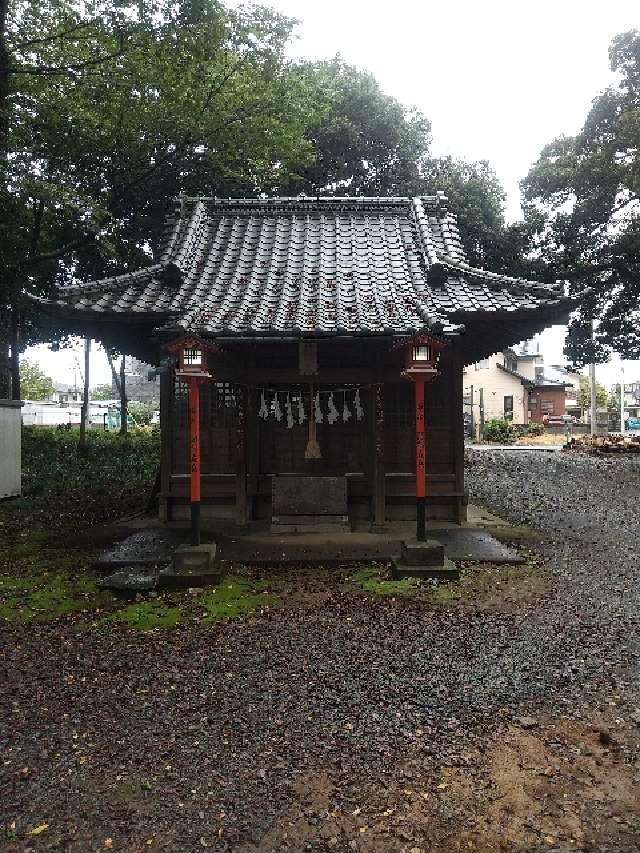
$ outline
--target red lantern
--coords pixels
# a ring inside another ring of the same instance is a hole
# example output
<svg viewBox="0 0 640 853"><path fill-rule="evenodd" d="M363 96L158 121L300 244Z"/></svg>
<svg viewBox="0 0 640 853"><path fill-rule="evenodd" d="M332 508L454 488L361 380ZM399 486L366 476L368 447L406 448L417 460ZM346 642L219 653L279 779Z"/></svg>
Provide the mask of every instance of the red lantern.
<svg viewBox="0 0 640 853"><path fill-rule="evenodd" d="M405 357L405 367L401 375L406 379L427 381L438 374L437 366L441 350L446 347L446 343L426 334L421 334L413 338L398 342L393 349L403 349Z"/></svg>
<svg viewBox="0 0 640 853"><path fill-rule="evenodd" d="M190 448L189 453L192 545L200 545L200 500L201 496L200 443L200 421L199 388L200 384L213 378L207 369L206 353L220 353L220 349L193 337L189 336L173 342L165 346L165 350L178 355L178 364L175 370L175 378L189 386L189 402Z"/></svg>
<svg viewBox="0 0 640 853"><path fill-rule="evenodd" d="M414 382L415 386L415 421L416 443L416 539L423 542L426 538L426 459L427 445L425 425L424 383L439 375L437 367L441 350L446 347L446 343L428 334L421 334L411 338L406 338L393 345L393 350L402 350L404 354L405 366L401 376Z"/></svg>

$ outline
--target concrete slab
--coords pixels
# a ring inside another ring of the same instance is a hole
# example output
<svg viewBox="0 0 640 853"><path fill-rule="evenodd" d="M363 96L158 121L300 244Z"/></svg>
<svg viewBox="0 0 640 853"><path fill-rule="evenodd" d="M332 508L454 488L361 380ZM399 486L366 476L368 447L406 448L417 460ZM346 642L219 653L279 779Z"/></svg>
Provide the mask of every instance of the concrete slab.
<svg viewBox="0 0 640 853"><path fill-rule="evenodd" d="M253 531L241 536L221 535L218 540L220 561L246 563L254 565L271 565L303 563L321 565L340 565L373 562L388 562L400 555L403 542L415 535L414 528L404 525L393 528L382 534L358 530L329 536L325 534L299 534L277 535ZM427 534L442 543L447 557L453 560L463 560L471 562L521 563L522 559L516 551L505 546L487 532L474 528L451 527L442 529L430 528Z"/></svg>
<svg viewBox="0 0 640 853"><path fill-rule="evenodd" d="M173 569L172 576L178 583L187 580L194 586L194 578L212 584L216 584L220 581L221 575L220 565L217 561L217 546L214 542L207 544L193 545L181 544L175 550L173 561ZM167 582L171 576L165 574L164 578Z"/></svg>
<svg viewBox="0 0 640 853"><path fill-rule="evenodd" d="M445 555L444 545L439 541L433 539L429 539L424 541L411 540L402 542L401 549L401 560L404 565L425 567L426 566L440 566L444 565Z"/></svg>
<svg viewBox="0 0 640 853"><path fill-rule="evenodd" d="M450 529L432 532L444 546L446 555L451 559L457 561L502 563L519 564L525 561L515 550L504 545L486 531L461 528L455 530Z"/></svg>
<svg viewBox="0 0 640 853"><path fill-rule="evenodd" d="M247 530L239 531L229 524L207 528L205 539L215 540L218 546L217 557L225 569L235 562L261 566L278 566L284 564L305 564L334 566L375 562L389 562L400 555L402 542L415 538L415 525L410 522L388 522L384 532L371 532L368 521L356 522L352 531L271 534L269 521L251 523ZM127 537L105 551L97 561L97 566L112 570L130 568L139 570L158 568L162 574L171 573L174 551L189 537L185 525L151 527L147 518L133 521ZM522 561L516 551L505 546L482 528L509 530L508 523L480 507L469 505L469 520L464 526L431 522L427 526L427 536L444 544L447 558L458 561L518 563Z"/></svg>

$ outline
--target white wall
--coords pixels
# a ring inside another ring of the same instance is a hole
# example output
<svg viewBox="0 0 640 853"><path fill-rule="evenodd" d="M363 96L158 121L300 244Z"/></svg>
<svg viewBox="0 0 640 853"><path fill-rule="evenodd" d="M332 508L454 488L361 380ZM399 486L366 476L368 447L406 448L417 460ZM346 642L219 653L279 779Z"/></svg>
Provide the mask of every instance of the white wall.
<svg viewBox="0 0 640 853"><path fill-rule="evenodd" d="M465 396L469 394L473 385L474 421L478 423L480 416L479 408L480 396L480 389L483 390L484 414L485 422L493 418L504 418L504 396L513 396L513 424L524 424L528 422L528 412L525 408L525 404L528 400L528 395L520 380L497 367L504 362L504 354L500 352L489 357L486 361L488 366L482 366L483 361L465 368L463 381Z"/></svg>
<svg viewBox="0 0 640 853"><path fill-rule="evenodd" d="M535 381L536 378L535 371L536 366L543 366L543 359L541 355L537 354L536 355L524 357L522 356L518 357L517 367L517 371L531 381Z"/></svg>
<svg viewBox="0 0 640 853"><path fill-rule="evenodd" d="M21 489L21 410L19 402L6 400L0 400L0 498L19 496Z"/></svg>
<svg viewBox="0 0 640 853"><path fill-rule="evenodd" d="M81 406L74 404L68 406L42 401L25 401L22 411L22 421L25 426L51 426L68 424L79 425L81 418ZM104 421L103 415L110 407L109 403L102 401L98 401L89 403L89 411L90 421L93 426L102 426Z"/></svg>

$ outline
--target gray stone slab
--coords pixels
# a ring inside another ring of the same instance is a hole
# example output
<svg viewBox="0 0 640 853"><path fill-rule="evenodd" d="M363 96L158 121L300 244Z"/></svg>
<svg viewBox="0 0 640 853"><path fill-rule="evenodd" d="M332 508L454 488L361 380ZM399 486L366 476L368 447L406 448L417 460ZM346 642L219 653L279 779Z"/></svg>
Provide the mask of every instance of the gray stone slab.
<svg viewBox="0 0 640 853"><path fill-rule="evenodd" d="M320 515L341 516L347 515L347 482L345 477L326 477L285 475L274 477L272 483L272 513L274 517L298 515L316 516Z"/></svg>
<svg viewBox="0 0 640 853"><path fill-rule="evenodd" d="M516 564L524 562L523 558L513 549L506 546L485 531L466 528L453 528L429 531L444 546L447 557L457 561L508 563Z"/></svg>
<svg viewBox="0 0 640 853"><path fill-rule="evenodd" d="M140 566L163 565L171 563L174 551L184 537L180 532L157 529L147 529L135 533L106 550L99 556L96 565L103 568L124 568L134 566Z"/></svg>
<svg viewBox="0 0 640 853"><path fill-rule="evenodd" d="M210 544L190 545L180 545L175 551L173 559L173 572L176 576L191 577L195 576L202 577L209 575L214 576L219 580L220 574L220 568L216 561L217 547L215 543Z"/></svg>
<svg viewBox="0 0 640 853"><path fill-rule="evenodd" d="M133 593L150 591L156 589L158 585L158 575L141 572L139 569L133 568L130 570L123 569L98 581L96 585L101 588Z"/></svg>

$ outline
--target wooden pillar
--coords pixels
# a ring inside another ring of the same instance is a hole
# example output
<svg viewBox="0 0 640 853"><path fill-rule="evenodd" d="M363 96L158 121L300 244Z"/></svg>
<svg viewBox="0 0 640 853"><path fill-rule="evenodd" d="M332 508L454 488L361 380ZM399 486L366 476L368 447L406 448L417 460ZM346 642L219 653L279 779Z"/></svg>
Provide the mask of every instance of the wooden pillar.
<svg viewBox="0 0 640 853"><path fill-rule="evenodd" d="M418 377L414 380L415 392L415 436L416 446L415 450L416 464L416 537L418 541L426 541L426 451L427 453L425 422L425 385L423 377Z"/></svg>
<svg viewBox="0 0 640 853"><path fill-rule="evenodd" d="M467 519L467 502L464 487L464 423L460 413L464 411L463 371L463 363L461 351L455 343L446 354L449 380L452 392L449 398L450 408L448 417L453 438L454 461L455 471L455 484L457 495L457 522L461 523Z"/></svg>
<svg viewBox="0 0 640 853"><path fill-rule="evenodd" d="M384 453L384 387L381 383L372 386L370 395L369 412L371 441L372 505L372 532L383 532L385 528L386 516L385 476Z"/></svg>
<svg viewBox="0 0 640 853"><path fill-rule="evenodd" d="M240 387L238 391L237 424L236 433L236 492L235 521L238 526L245 527L248 522L247 489L247 439L246 435L247 423L247 387Z"/></svg>
<svg viewBox="0 0 640 853"><path fill-rule="evenodd" d="M174 415L172 371L166 370L160 374L160 419L161 441L160 466L160 480L161 490L159 498L159 516L161 521L165 522L171 520L170 489L170 480L172 469L173 451L172 453L173 427L172 419Z"/></svg>
<svg viewBox="0 0 640 853"><path fill-rule="evenodd" d="M259 437L258 432L260 419L258 417L259 405L257 389L248 389L246 400L245 445L247 493L247 523L254 519L257 484L259 468Z"/></svg>
<svg viewBox="0 0 640 853"><path fill-rule="evenodd" d="M190 461L190 504L192 545L200 545L200 479L201 475L200 464L200 421L199 388L198 382L192 380L189 384L189 409L190 443L189 457Z"/></svg>

